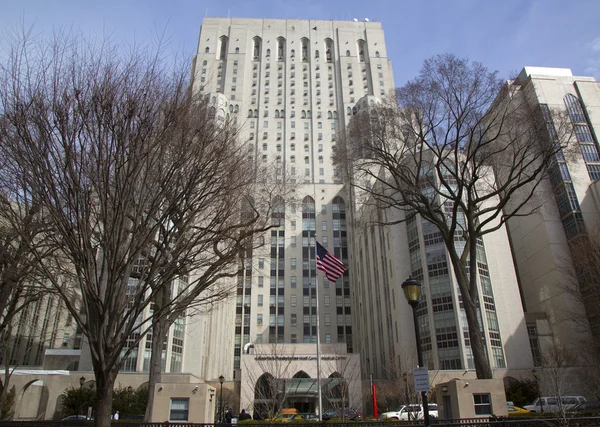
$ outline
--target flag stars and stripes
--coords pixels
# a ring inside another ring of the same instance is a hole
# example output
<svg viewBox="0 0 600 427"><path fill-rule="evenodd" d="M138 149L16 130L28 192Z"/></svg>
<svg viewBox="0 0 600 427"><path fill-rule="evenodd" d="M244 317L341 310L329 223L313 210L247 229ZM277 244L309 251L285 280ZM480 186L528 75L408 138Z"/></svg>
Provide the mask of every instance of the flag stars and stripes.
<svg viewBox="0 0 600 427"><path fill-rule="evenodd" d="M317 269L323 271L328 279L334 283L343 275L347 268L340 259L329 253L320 243L316 242L316 255L317 253L316 263Z"/></svg>

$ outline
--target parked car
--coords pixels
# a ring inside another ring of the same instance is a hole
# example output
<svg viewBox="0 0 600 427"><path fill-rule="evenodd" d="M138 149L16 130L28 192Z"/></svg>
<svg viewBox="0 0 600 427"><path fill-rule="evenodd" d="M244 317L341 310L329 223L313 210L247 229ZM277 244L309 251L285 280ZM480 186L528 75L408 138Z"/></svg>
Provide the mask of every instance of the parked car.
<svg viewBox="0 0 600 427"><path fill-rule="evenodd" d="M507 407L509 416L517 416L531 413L531 411L530 410L519 407L517 406L511 405Z"/></svg>
<svg viewBox="0 0 600 427"><path fill-rule="evenodd" d="M586 401L583 396L561 396L560 400L556 397L539 397L530 405L523 406L524 409L528 409L532 412L558 412L562 410L569 411L582 402Z"/></svg>
<svg viewBox="0 0 600 427"><path fill-rule="evenodd" d="M87 416L85 415L71 415L62 419L62 421L71 421L84 420L88 420Z"/></svg>
<svg viewBox="0 0 600 427"><path fill-rule="evenodd" d="M386 418L398 420L419 420L424 418L424 415L422 405L404 405L396 411L385 412L379 417L382 419L386 419ZM438 418L438 408L437 404L432 403L428 404L429 414L432 419Z"/></svg>
<svg viewBox="0 0 600 427"><path fill-rule="evenodd" d="M573 408L569 413L580 416L600 416L600 401L585 401L587 402L582 402Z"/></svg>
<svg viewBox="0 0 600 427"><path fill-rule="evenodd" d="M319 417L314 413L303 413L299 414L302 415L303 419L309 421L318 421L319 419Z"/></svg>
<svg viewBox="0 0 600 427"><path fill-rule="evenodd" d="M362 414L355 410L351 408L344 408L343 413L341 408L337 409L332 409L326 410L323 414L322 419L325 421L329 420L333 418L342 418L342 412L343 414L343 418L347 420L362 420Z"/></svg>

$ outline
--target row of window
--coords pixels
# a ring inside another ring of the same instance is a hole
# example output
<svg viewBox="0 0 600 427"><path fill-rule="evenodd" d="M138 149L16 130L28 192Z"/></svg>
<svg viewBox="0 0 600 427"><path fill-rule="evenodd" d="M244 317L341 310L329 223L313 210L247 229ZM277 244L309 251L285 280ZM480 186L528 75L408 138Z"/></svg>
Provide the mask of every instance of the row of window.
<svg viewBox="0 0 600 427"><path fill-rule="evenodd" d="M224 35L219 38L220 46L219 57L222 61L226 59L228 51L229 38ZM261 58L262 40L260 37L256 36L253 39L253 59L258 62ZM285 61L285 51L286 39L282 37L277 37L277 61ZM300 41L301 47L301 57L302 61L308 61L310 57L309 52L310 43L308 38L303 37ZM334 56L333 51L334 47L332 38L325 38L325 59L329 62L333 61ZM365 40L359 39L356 45L360 62L365 62L365 52L367 48ZM265 55L267 59L271 57L271 48L266 48ZM291 49L289 57L293 60L296 54L295 49ZM320 51L315 49L314 56L316 60L320 59ZM234 53L240 54L240 48L235 46ZM347 58L351 56L351 51L347 48L346 53ZM206 54L210 53L210 49L208 46L204 48ZM375 56L380 58L380 52L375 50Z"/></svg>

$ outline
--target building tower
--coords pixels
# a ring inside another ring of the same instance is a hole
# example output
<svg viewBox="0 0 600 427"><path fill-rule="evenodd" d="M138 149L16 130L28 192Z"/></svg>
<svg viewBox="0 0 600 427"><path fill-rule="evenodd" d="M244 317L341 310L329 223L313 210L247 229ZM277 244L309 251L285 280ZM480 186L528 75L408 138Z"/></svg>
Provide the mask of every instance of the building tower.
<svg viewBox="0 0 600 427"><path fill-rule="evenodd" d="M316 342L316 293L315 238L330 252L348 264L348 228L346 221L348 202L341 179L331 160L338 136L343 132L357 102L366 95L382 97L394 87L391 64L388 58L381 24L377 22L206 18L203 22L193 69L193 87L195 92L227 98L229 115L242 128L242 136L249 141L248 155L253 161L260 177L274 167L278 178L296 185L293 198L282 201L273 219L280 225L266 233L264 247L247 253L245 270L238 278L235 316L229 325L221 325L223 339L234 341L234 354L222 354L223 363L230 363L237 377L241 367L242 348L248 343L307 344ZM347 274L334 283L319 279L320 339L323 344L344 344L349 354L354 351L355 341L353 336L350 280ZM217 377L220 372L207 372L207 378Z"/></svg>
<svg viewBox="0 0 600 427"><path fill-rule="evenodd" d="M564 129L573 130L570 148L556 156L549 169L549 178L542 183L536 192L538 196L532 203L546 202L533 215L523 218L516 217L507 222L516 266L535 366L544 366L546 357L557 350L564 350L568 356L567 364L573 367L591 363L582 350L596 350L600 333L600 306L598 302L598 277L593 275L594 268L589 269L591 276L581 269L581 261L590 262L597 235L600 201L597 182L600 177L600 160L598 144L598 130L600 126L600 84L592 77L573 76L570 69L533 67L525 67L512 84L515 89L515 96L519 96L544 118L548 137L552 140L565 137ZM577 386L583 383L583 376L589 377L589 372L581 376L571 375L577 384L569 392L586 392ZM555 111L563 112L564 118L550 113Z"/></svg>

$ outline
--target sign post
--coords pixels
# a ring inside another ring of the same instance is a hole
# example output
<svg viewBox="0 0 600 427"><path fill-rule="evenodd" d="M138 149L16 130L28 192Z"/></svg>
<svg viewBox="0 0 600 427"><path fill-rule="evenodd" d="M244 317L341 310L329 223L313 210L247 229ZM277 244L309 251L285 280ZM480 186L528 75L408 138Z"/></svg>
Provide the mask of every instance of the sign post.
<svg viewBox="0 0 600 427"><path fill-rule="evenodd" d="M429 392L430 388L428 372L428 367L420 367L413 370L413 374L415 390L417 392L425 392L425 393Z"/></svg>

